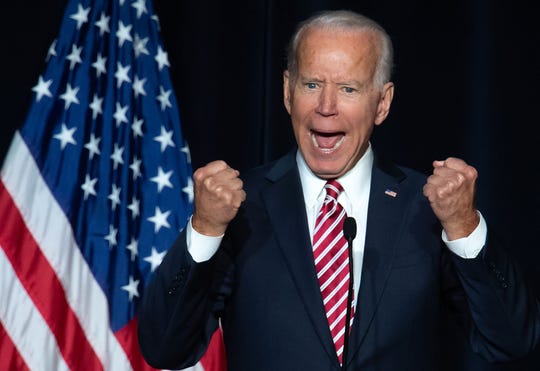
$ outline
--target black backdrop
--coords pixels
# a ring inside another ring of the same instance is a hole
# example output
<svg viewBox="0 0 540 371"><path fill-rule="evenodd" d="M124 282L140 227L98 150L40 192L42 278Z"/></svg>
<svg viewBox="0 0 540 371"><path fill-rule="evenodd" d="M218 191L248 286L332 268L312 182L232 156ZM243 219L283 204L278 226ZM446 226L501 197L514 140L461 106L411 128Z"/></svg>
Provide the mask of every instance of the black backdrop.
<svg viewBox="0 0 540 371"><path fill-rule="evenodd" d="M374 133L373 145L388 152L396 162L426 172L430 171L431 161L452 155L463 158L479 170L477 202L488 222L511 247L538 295L540 291L540 217L539 166L536 150L539 144L537 111L540 99L540 32L538 28L538 11L525 1L479 0L428 1L370 0L345 1L331 0L266 0L245 2L156 0L154 6L161 22L162 39L169 54L170 69L180 109L183 131L191 149L192 161L195 168L220 157L241 171L274 158L288 150L293 143L292 130L282 102L281 86L285 44L296 23L315 10L345 8L361 11L380 22L392 36L396 51L394 80L396 93L390 116ZM66 1L54 0L3 1L0 7L0 53L1 68L0 100L2 116L0 123L0 162L4 156L14 131L22 124L32 97L31 90L43 68L48 47L58 32ZM470 354L450 360L457 369L478 370L540 370L540 350L525 360L491 368Z"/></svg>

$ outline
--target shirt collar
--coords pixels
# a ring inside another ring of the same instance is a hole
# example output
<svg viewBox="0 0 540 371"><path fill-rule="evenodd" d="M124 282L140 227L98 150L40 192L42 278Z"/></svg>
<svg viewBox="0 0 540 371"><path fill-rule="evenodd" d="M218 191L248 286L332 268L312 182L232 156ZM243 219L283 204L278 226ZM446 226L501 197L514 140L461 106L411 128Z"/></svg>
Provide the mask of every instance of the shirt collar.
<svg viewBox="0 0 540 371"><path fill-rule="evenodd" d="M371 171L374 157L371 145L369 145L366 151L354 167L341 177L337 179L343 187L345 195L350 205L359 205L361 201L361 197L368 192L371 180ZM308 166L299 150L297 150L296 159L299 171L300 178L302 185L304 199L308 210L320 204L320 199L325 197L324 186L327 180L317 177ZM346 205L343 206L348 209ZM349 212L352 210L346 210Z"/></svg>

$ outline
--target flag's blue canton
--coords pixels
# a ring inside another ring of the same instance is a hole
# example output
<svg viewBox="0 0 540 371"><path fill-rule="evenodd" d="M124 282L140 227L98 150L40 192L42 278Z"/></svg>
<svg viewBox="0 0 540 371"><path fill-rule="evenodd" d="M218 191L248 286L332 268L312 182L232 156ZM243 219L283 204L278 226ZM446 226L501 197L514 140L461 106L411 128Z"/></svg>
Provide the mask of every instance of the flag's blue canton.
<svg viewBox="0 0 540 371"><path fill-rule="evenodd" d="M148 0L78 1L68 3L59 38L52 43L47 56L47 66L34 88L34 100L26 122L21 131L46 181L68 217L81 250L110 303L110 315L113 332L120 329L133 317L137 301L152 271L158 266L166 251L191 214L193 196L189 152L182 135L175 98L168 71L169 61L158 35L159 23Z"/></svg>

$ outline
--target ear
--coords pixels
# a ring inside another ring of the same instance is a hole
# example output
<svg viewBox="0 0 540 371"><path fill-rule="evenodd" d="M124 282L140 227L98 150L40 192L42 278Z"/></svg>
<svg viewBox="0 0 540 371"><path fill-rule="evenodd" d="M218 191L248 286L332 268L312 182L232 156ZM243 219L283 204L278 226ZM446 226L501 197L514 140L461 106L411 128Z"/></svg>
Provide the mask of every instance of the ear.
<svg viewBox="0 0 540 371"><path fill-rule="evenodd" d="M285 108L286 108L289 114L291 113L291 103L290 98L291 100L290 87L290 83L289 74L288 70L285 70L283 74L283 95Z"/></svg>
<svg viewBox="0 0 540 371"><path fill-rule="evenodd" d="M380 125L386 118L388 116L393 97L394 93L394 84L391 82L387 82L383 87L379 100L377 109L377 113L375 119L375 125Z"/></svg>

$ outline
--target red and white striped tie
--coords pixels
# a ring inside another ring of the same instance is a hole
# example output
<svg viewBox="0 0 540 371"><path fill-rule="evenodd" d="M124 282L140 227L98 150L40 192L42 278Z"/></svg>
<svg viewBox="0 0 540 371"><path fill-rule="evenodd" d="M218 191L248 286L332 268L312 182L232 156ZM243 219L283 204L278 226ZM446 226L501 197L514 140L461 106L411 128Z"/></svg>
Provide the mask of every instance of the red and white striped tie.
<svg viewBox="0 0 540 371"><path fill-rule="evenodd" d="M325 184L326 196L321 209L317 216L313 237L313 251L318 279L329 325L339 360L341 365L342 360L346 319L347 301L349 282L349 263L347 242L343 235L343 224L346 217L345 209L337 202L338 195L344 190L336 180L330 180ZM351 307L351 325L354 313Z"/></svg>

